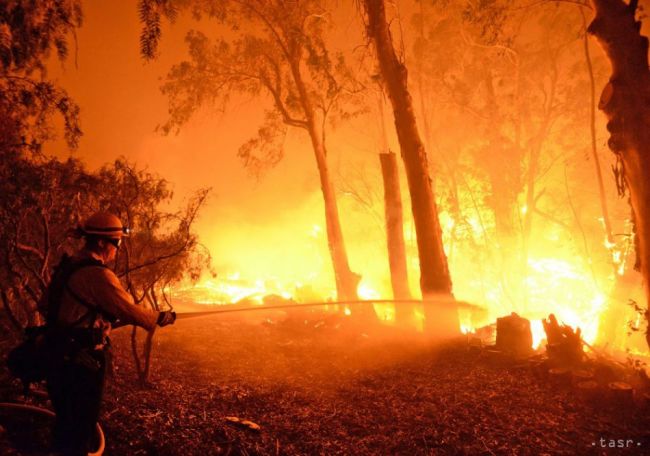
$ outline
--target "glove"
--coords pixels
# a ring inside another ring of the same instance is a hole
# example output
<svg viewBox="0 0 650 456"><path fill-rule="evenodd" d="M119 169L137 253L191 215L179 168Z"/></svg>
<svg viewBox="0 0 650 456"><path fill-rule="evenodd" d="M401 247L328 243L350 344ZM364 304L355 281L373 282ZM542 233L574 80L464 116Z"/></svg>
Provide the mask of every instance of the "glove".
<svg viewBox="0 0 650 456"><path fill-rule="evenodd" d="M162 327L173 324L175 322L176 318L176 313L173 311L161 311L163 312L159 312L159 315L157 321L157 325L161 327Z"/></svg>

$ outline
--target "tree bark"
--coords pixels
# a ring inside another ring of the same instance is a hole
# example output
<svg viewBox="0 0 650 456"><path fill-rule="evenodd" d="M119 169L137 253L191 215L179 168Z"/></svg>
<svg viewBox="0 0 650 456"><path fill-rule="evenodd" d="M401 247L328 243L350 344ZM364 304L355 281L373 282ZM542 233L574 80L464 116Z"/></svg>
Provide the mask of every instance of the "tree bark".
<svg viewBox="0 0 650 456"><path fill-rule="evenodd" d="M292 75L297 88L301 104L307 123L307 128L311 141L316 160L324 202L325 210L326 229L328 240L328 245L332 261L337 291L338 301L358 300L357 289L361 277L350 269L339 217L336 195L331 180L327 163L327 152L323 134L316 120L316 116L300 71L300 53L296 50L290 63Z"/></svg>
<svg viewBox="0 0 650 456"><path fill-rule="evenodd" d="M361 277L350 269L339 217L337 201L333 185L331 180L327 163L325 146L318 136L310 129L310 134L317 164L325 209L326 229L329 249L332 261L335 278L338 299L343 301L350 300L358 300L357 287Z"/></svg>
<svg viewBox="0 0 650 456"><path fill-rule="evenodd" d="M629 5L620 0L592 0L595 16L588 29L598 40L605 51L612 65L612 75L601 96L599 107L606 114L609 121L607 127L611 134L608 144L610 148L621 160L626 184L629 190L630 200L635 217L638 246L637 254L641 273L645 283L646 299L650 305L650 293L648 285L650 278L650 104L650 71L648 67L648 39L640 34L640 23L635 20L637 1L633 0ZM645 337L650 347L650 334Z"/></svg>
<svg viewBox="0 0 650 456"><path fill-rule="evenodd" d="M387 245L392 286L394 299L399 300L406 300L411 298L408 282L408 277L405 245L403 231L403 214L396 155L391 152L379 154L384 185L384 194L386 227ZM396 316L398 321L408 322L411 316L405 313L402 304L396 303Z"/></svg>
<svg viewBox="0 0 650 456"><path fill-rule="evenodd" d="M452 295L452 285L441 237L442 233L435 201L428 172L428 159L416 123L412 99L407 87L407 69L396 55L385 14L384 0L364 0L364 7L368 18L367 31L368 35L374 43L382 77L393 108L396 129L407 176L418 247L421 274L420 279L420 287L424 298L436 295Z"/></svg>

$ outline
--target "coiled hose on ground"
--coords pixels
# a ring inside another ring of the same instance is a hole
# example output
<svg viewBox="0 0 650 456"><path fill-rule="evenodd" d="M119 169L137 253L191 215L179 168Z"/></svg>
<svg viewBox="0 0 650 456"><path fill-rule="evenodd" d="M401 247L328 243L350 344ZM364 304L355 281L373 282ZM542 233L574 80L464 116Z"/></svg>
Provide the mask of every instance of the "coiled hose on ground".
<svg viewBox="0 0 650 456"><path fill-rule="evenodd" d="M0 409L19 410L31 412L54 418L55 416L54 412L48 409L32 405L6 402L0 402ZM103 454L105 447L105 439L103 431L98 422L96 425L97 434L99 445L98 449L94 452L88 453L88 456L100 456Z"/></svg>

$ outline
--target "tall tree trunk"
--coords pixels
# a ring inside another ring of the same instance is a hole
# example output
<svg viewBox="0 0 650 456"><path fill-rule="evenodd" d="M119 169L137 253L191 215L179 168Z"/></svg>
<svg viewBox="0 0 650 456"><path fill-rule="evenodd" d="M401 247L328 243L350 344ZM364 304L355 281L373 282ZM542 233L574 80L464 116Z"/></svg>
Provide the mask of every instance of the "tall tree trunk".
<svg viewBox="0 0 650 456"><path fill-rule="evenodd" d="M605 112L609 121L607 127L611 134L608 144L610 148L621 160L625 179L630 195L630 200L635 217L638 246L637 255L646 290L646 301L650 304L650 186L650 73L648 66L648 39L640 34L640 22L635 22L635 14L638 0L631 0L629 5L620 0L591 0L595 10L595 17L588 29L598 40L608 56L612 66L612 75L601 96L599 107ZM650 347L650 334L646 333L646 339Z"/></svg>
<svg viewBox="0 0 650 456"><path fill-rule="evenodd" d="M398 300L406 300L411 298L408 282L408 277L405 245L403 231L403 215L397 161L393 152L379 154L382 172L384 187L385 217L388 253L392 287L394 298ZM411 316L400 302L396 306L396 316L398 321L402 321L408 324Z"/></svg>
<svg viewBox="0 0 650 456"><path fill-rule="evenodd" d="M496 156L486 161L486 169L490 182L491 193L490 201L495 217L495 231L502 253L505 248L509 249L514 243L515 229L515 222L517 210L517 197L521 185L520 180L520 167L518 162L512 163L513 154L520 160L521 154L511 145L501 132L502 126L505 122L501 114L493 82L494 75L490 69L484 72L484 81L487 99L486 108L488 119L486 133L489 149L485 152ZM489 63L484 64L489 69Z"/></svg>
<svg viewBox="0 0 650 456"><path fill-rule="evenodd" d="M327 152L324 138L323 127L319 128L314 109L312 104L300 70L301 55L299 46L294 46L292 51L290 63L291 71L299 96L299 100L307 121L307 128L311 141L317 164L325 209L326 229L328 240L328 244L333 266L338 300L358 300L357 289L361 277L350 269L342 231L340 221L335 191L331 180L327 163Z"/></svg>
<svg viewBox="0 0 650 456"><path fill-rule="evenodd" d="M423 52L419 52L416 56L417 88L420 100L420 110L424 134L424 143L427 150L431 150L432 144L432 136L429 121L428 111L425 96L423 71L423 65L424 59ZM419 1L419 11L420 19L418 22L418 31L419 37L424 43L425 37L424 27L425 15L425 1ZM432 187L435 191L435 180L432 183Z"/></svg>
<svg viewBox="0 0 650 456"><path fill-rule="evenodd" d="M457 334L460 329L457 308L446 300L434 306L431 299L437 297L452 297L452 285L447 260L442 241L442 232L428 168L427 155L417 128L412 99L407 87L407 69L396 55L385 13L385 5L383 0L364 0L364 7L368 17L367 32L374 44L383 81L392 104L396 130L406 171L417 240L420 269L420 287L424 300L425 330L438 337Z"/></svg>
<svg viewBox="0 0 650 456"><path fill-rule="evenodd" d="M364 0L364 7L368 18L367 33L374 43L383 80L392 104L397 134L406 171L416 232L421 274L419 283L424 298L439 294L452 295L452 286L447 261L442 242L442 234L428 170L427 156L417 128L412 99L407 87L407 70L404 64L400 62L395 52L385 13L384 0Z"/></svg>
<svg viewBox="0 0 650 456"><path fill-rule="evenodd" d="M382 153L379 154L384 186L385 217L390 273L394 299L400 299L407 300L412 298L408 281L408 273L403 226L403 212L398 169L396 155L389 150L384 108L384 94L380 84L380 89L378 99L378 107L380 127L380 142ZM415 307L410 303L402 302L395 305L396 321L401 325L409 326L413 323Z"/></svg>
<svg viewBox="0 0 650 456"><path fill-rule="evenodd" d="M327 164L325 147L319 135L310 128L309 132L311 137L317 163L325 209L326 228L329 250L333 264L338 300L357 300L357 289L360 279L359 275L351 271L349 264L340 222L336 197L333 185L331 181Z"/></svg>

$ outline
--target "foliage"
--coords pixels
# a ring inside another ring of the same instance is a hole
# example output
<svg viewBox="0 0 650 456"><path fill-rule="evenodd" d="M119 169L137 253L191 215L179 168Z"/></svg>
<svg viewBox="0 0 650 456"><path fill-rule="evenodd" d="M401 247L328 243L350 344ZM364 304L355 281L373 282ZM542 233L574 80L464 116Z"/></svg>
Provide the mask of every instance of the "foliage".
<svg viewBox="0 0 650 456"><path fill-rule="evenodd" d="M39 151L41 143L54 137L53 116L58 113L63 118L65 139L70 147L76 147L81 132L79 124L79 108L62 88L47 80L46 62L54 50L62 63L69 54L68 38L82 23L81 0L50 0L46 1L24 0L0 2L0 151L15 150L23 148Z"/></svg>
<svg viewBox="0 0 650 456"><path fill-rule="evenodd" d="M86 170L78 160L70 159L63 162L53 158L29 157L19 153L7 153L0 164L0 193L6 196L0 200L0 234L5 241L0 246L0 280L3 302L17 325L33 324L39 321L34 309L49 280L51 271L64 253L71 254L79 245L79 241L70 237L71 229L97 210L110 210L134 227L134 236L125 242L124 255L117 256L116 273L126 278L128 288L138 302L145 300L153 308L163 307L157 297L161 297L170 305L165 291L168 286L186 278L195 279L209 263L209 257L198 243L192 227L197 215L207 196L208 190L199 190L178 212L167 212L161 206L168 204L172 196L168 182L121 159L93 173Z"/></svg>
<svg viewBox="0 0 650 456"><path fill-rule="evenodd" d="M234 93L265 99L271 107L266 110L264 123L260 127L256 136L241 146L238 155L255 176L275 165L283 156L282 146L287 127L297 127L325 137L326 122L348 118L360 112L356 95L358 87L341 53L330 52L325 40L330 23L328 12L320 1L312 0L303 2L231 1L222 3L222 8L216 9L201 2L178 2L177 7L192 7L195 15L205 15L217 21L216 29L224 28L220 38L211 40L205 32L193 30L186 37L190 59L173 66L162 89L170 101L170 118L161 128L164 133L176 132L200 108L211 105L224 110ZM143 45L143 55L148 56L152 45ZM143 20L143 26L146 31L154 21Z"/></svg>

